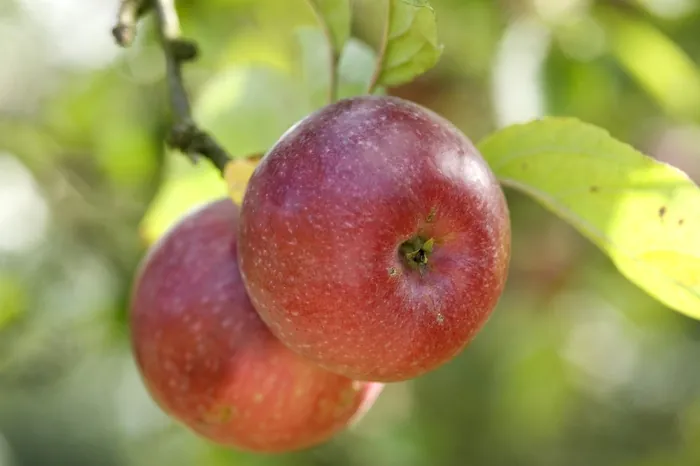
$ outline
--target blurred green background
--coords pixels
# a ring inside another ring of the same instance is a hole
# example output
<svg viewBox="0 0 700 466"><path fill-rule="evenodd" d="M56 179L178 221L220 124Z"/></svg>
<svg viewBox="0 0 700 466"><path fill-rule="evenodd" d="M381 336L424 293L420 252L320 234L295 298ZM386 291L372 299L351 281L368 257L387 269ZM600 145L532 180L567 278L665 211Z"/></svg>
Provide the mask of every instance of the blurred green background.
<svg viewBox="0 0 700 466"><path fill-rule="evenodd" d="M168 112L162 61L150 20L143 24L133 48L118 50L109 34L117 12L117 0L0 0L0 466L304 465L651 466L700 465L700 324L660 305L619 275L606 257L566 225L520 194L508 191L513 223L513 257L507 290L495 314L475 342L453 362L418 380L389 386L365 420L330 443L310 451L280 456L253 455L216 448L168 420L147 396L129 353L126 322L131 277L147 245L148 232L157 232L193 204L227 192L217 172L204 162L194 168L185 157L162 150ZM601 126L638 149L700 178L700 0L433 0L445 52L438 66L412 83L387 92L417 101L448 117L476 142L495 128L548 115L571 115ZM323 103L324 46L305 0L179 0L178 5L185 34L201 43L202 58L185 71L197 118L237 157L264 151L294 121ZM356 0L355 36L342 61L343 94L358 93L369 78L381 18L372 11L378 1Z"/></svg>

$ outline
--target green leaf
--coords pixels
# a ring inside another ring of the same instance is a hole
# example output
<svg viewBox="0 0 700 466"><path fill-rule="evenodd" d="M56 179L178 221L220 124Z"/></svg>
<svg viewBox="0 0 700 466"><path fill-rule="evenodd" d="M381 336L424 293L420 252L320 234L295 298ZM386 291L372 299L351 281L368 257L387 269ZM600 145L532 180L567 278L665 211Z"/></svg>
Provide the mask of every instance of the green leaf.
<svg viewBox="0 0 700 466"><path fill-rule="evenodd" d="M323 32L317 28L310 28L304 27L296 30L300 51L298 62L301 68L302 79L311 107L317 109L327 104L330 84L330 77L327 71L332 64L329 56L324 50L326 46ZM337 98L346 98L366 94L372 78L376 61L376 53L370 46L355 38L350 38L346 43L339 60L338 67L338 83ZM383 88L376 88L374 94L383 92Z"/></svg>
<svg viewBox="0 0 700 466"><path fill-rule="evenodd" d="M612 11L601 16L606 24L612 52L621 65L639 84L649 94L673 117L695 119L700 118L700 71L693 61L674 41L648 22L636 20Z"/></svg>
<svg viewBox="0 0 700 466"><path fill-rule="evenodd" d="M359 40L352 38L347 42L339 63L339 77L340 85L338 91L338 98L346 98L366 94L372 79L374 66L377 60L376 53L371 47ZM385 94L385 87L375 87L372 92L374 94Z"/></svg>
<svg viewBox="0 0 700 466"><path fill-rule="evenodd" d="M310 104L312 108L319 108L328 103L328 99L331 82L330 75L328 71L333 64L330 57L326 51L325 34L318 28L302 27L295 30L295 33L299 48L299 58L297 62L300 68L302 82L306 91Z"/></svg>
<svg viewBox="0 0 700 466"><path fill-rule="evenodd" d="M314 11L322 24L332 48L338 57L342 51L346 42L350 38L351 28L351 8L349 0L308 0Z"/></svg>
<svg viewBox="0 0 700 466"><path fill-rule="evenodd" d="M168 156L168 169L156 195L150 205L140 224L140 234L145 244L153 244L187 213L197 206L219 199L228 195L236 204L241 204L249 180L256 166L254 162L244 159L235 159L227 164L223 178L217 169L210 164L202 162L195 165L178 153L170 152Z"/></svg>
<svg viewBox="0 0 700 466"><path fill-rule="evenodd" d="M387 0L388 4L386 37L382 49L377 84L388 86L396 86L410 81L432 68L440 58L443 48L438 39L436 19L434 11L427 0Z"/></svg>
<svg viewBox="0 0 700 466"><path fill-rule="evenodd" d="M600 128L569 118L549 118L535 122L508 127L493 134L479 144L479 148L504 186L522 191L568 222L609 255L622 274L666 305L689 316L700 319L700 189L683 172L644 155L630 146L618 141Z"/></svg>

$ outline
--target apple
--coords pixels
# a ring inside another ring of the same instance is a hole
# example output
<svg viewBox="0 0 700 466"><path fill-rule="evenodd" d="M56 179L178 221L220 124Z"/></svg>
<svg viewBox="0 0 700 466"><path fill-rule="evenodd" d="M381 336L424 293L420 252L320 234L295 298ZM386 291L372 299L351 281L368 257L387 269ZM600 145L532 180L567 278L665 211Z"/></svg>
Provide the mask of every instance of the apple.
<svg viewBox="0 0 700 466"><path fill-rule="evenodd" d="M239 208L230 199L220 199L196 209L184 217L155 244L144 259L135 278L130 311L131 340L137 366L149 392L165 412L202 436L216 443L252 451L281 452L310 447L329 439L368 409L381 390L381 385L356 381L324 370L306 361L280 343L270 332L254 310L244 288L238 268L236 250Z"/></svg>
<svg viewBox="0 0 700 466"><path fill-rule="evenodd" d="M361 96L336 102L313 113L288 130L262 159L249 181L242 204L239 243L239 262L246 288L257 311L276 336L294 352L336 373L360 380L392 382L414 378L439 367L457 355L481 329L496 306L506 281L510 257L510 217L504 194L490 168L467 137L445 119L415 103L393 97Z"/></svg>

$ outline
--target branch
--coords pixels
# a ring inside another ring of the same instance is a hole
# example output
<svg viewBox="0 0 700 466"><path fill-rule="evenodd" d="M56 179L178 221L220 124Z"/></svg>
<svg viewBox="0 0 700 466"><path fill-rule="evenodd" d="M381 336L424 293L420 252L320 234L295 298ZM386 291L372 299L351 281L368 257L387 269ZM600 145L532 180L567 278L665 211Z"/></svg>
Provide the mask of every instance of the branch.
<svg viewBox="0 0 700 466"><path fill-rule="evenodd" d="M136 28L138 20L152 7L152 0L121 0L116 26L112 30L112 34L119 45L123 47L127 47L131 45L136 35Z"/></svg>
<svg viewBox="0 0 700 466"><path fill-rule="evenodd" d="M129 46L134 40L137 20L151 9L155 10L160 41L165 56L166 66L166 76L174 122L166 142L170 148L176 149L189 156L193 162L197 161L197 154L209 159L223 175L226 164L232 159L225 150L207 133L197 127L192 118L190 102L183 82L182 67L184 63L195 59L198 54L198 48L194 42L181 37L179 18L176 11L174 0L121 0L117 23L112 32L118 44L125 47Z"/></svg>
<svg viewBox="0 0 700 466"><path fill-rule="evenodd" d="M198 53L197 45L192 41L181 38L179 20L173 0L152 0L154 4L160 38L166 61L166 73L172 110L174 115L174 124L167 142L170 147L186 154L196 163L198 153L208 159L223 173L225 166L231 159L224 149L208 134L197 127L192 118L190 102L182 79L182 65L186 62L195 59Z"/></svg>

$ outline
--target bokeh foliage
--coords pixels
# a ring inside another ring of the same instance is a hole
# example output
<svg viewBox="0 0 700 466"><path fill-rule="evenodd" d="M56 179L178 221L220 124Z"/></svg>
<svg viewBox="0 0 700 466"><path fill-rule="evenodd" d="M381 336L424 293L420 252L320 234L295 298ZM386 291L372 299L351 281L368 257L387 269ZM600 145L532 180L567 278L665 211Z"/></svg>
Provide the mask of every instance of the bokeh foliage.
<svg viewBox="0 0 700 466"><path fill-rule="evenodd" d="M147 397L130 357L125 323L131 279L150 238L188 206L227 192L219 174L204 161L197 165L162 148L167 111L161 58L150 22L144 23L134 48L119 51L108 37L117 2L0 0L0 44L0 101L0 465L348 465L608 465L639 466L700 465L700 373L694 369L700 352L700 325L654 301L620 275L610 260L570 227L528 198L507 189L514 228L513 258L507 291L492 319L471 347L449 365L416 381L390 386L366 419L331 443L312 451L275 457L256 456L210 446L166 419ZM443 52L439 65L419 79L387 91L419 102L448 117L476 141L500 127L548 115L576 117L603 127L642 151L700 178L700 2L692 0L662 1L433 0ZM328 60L313 11L304 0L178 0L184 31L200 43L203 57L185 72L198 120L237 158L265 151L287 127L326 99L324 74L316 72ZM341 96L356 93L372 79L370 65L381 34L376 1L355 1L354 38L346 43L341 60ZM242 160L237 175L244 184L249 166Z"/></svg>

